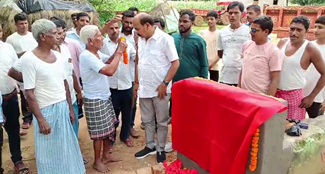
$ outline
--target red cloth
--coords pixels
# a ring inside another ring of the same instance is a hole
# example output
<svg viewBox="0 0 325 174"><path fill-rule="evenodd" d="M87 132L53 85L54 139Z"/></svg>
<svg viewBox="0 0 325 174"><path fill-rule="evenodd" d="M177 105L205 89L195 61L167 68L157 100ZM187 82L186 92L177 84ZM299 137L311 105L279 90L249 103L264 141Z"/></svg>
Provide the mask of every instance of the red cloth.
<svg viewBox="0 0 325 174"><path fill-rule="evenodd" d="M251 138L255 130L275 114L286 110L286 106L275 99L234 87L229 86L206 80L191 78L174 83L172 90L172 134L173 148L194 161L212 174L241 174L245 172L251 142Z"/></svg>

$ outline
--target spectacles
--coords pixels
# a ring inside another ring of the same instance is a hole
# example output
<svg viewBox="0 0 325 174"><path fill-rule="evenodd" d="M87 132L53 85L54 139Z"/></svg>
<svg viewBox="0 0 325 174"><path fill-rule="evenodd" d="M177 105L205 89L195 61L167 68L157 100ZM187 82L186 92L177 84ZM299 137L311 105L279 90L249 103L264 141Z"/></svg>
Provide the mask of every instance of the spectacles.
<svg viewBox="0 0 325 174"><path fill-rule="evenodd" d="M261 31L254 28L250 28L252 33L257 33L255 32Z"/></svg>

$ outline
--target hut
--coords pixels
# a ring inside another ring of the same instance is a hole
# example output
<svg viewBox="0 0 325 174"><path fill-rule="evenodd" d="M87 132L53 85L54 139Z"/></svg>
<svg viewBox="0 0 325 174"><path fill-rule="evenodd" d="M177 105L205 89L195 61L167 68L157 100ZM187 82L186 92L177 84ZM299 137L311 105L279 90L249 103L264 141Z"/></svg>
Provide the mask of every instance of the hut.
<svg viewBox="0 0 325 174"><path fill-rule="evenodd" d="M3 27L3 39L5 39L14 32L16 31L14 20L14 16L18 13L23 12L28 15L28 21L30 25L35 21L39 19L44 18L48 19L54 16L62 19L66 21L69 28L73 26L71 18L71 14L83 11L88 13L91 18L91 24L98 25L99 27L100 23L99 16L95 9L88 1L84 0L0 0L0 23Z"/></svg>
<svg viewBox="0 0 325 174"><path fill-rule="evenodd" d="M178 26L179 14L177 10L170 5L168 4L167 0L165 0L159 4L155 7L149 12L150 15L156 18L160 18L164 19L166 25L165 30L168 33L172 33L178 31Z"/></svg>

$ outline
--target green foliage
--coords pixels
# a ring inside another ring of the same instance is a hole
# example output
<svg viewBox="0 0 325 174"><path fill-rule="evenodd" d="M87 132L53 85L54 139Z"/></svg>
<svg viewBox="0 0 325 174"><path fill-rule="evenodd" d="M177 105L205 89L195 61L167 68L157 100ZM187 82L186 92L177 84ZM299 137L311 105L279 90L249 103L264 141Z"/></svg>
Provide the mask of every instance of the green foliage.
<svg viewBox="0 0 325 174"><path fill-rule="evenodd" d="M303 6L319 5L324 4L324 0L291 0L290 2L293 4L297 4Z"/></svg>
<svg viewBox="0 0 325 174"><path fill-rule="evenodd" d="M130 7L136 7L141 11L149 11L153 8L158 4L158 0L89 0L90 4L91 2L92 4L100 15L101 23L103 23L116 15L116 11L124 11L128 9Z"/></svg>
<svg viewBox="0 0 325 174"><path fill-rule="evenodd" d="M116 11L124 11L128 9L130 7L136 7L141 11L149 11L151 10L159 4L159 0L89 0L89 2L93 5L100 15L100 19L102 24L109 19L116 15ZM215 9L216 7L216 1L186 1L188 2L180 1L172 1L174 2L169 2L170 5L179 10L184 9L192 9L190 8L199 9Z"/></svg>
<svg viewBox="0 0 325 174"><path fill-rule="evenodd" d="M180 1L169 2L170 6L171 5L175 8L179 10L182 9L192 9L190 8L197 9L204 9L209 10L216 9L217 5L216 6L216 1L186 1L188 2Z"/></svg>

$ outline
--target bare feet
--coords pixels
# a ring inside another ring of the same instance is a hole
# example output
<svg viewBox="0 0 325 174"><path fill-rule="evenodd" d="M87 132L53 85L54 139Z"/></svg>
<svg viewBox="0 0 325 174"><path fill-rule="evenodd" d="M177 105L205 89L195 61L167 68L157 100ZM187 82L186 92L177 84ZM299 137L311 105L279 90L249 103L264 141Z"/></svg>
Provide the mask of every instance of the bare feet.
<svg viewBox="0 0 325 174"><path fill-rule="evenodd" d="M30 127L30 123L23 123L21 126L22 129L29 129Z"/></svg>
<svg viewBox="0 0 325 174"><path fill-rule="evenodd" d="M135 130L136 129L132 127L130 130L130 135L134 138L138 138L139 137L139 133Z"/></svg>
<svg viewBox="0 0 325 174"><path fill-rule="evenodd" d="M93 165L93 168L99 172L102 173L106 173L110 171L105 165L105 164L100 161L95 161Z"/></svg>
<svg viewBox="0 0 325 174"><path fill-rule="evenodd" d="M102 158L102 163L106 164L112 162L117 162L122 161L122 158L118 157L114 157L114 156L110 154L111 155L107 155Z"/></svg>
<svg viewBox="0 0 325 174"><path fill-rule="evenodd" d="M19 131L20 136L24 136L28 134L27 133L25 130L21 129L20 128L20 133Z"/></svg>

